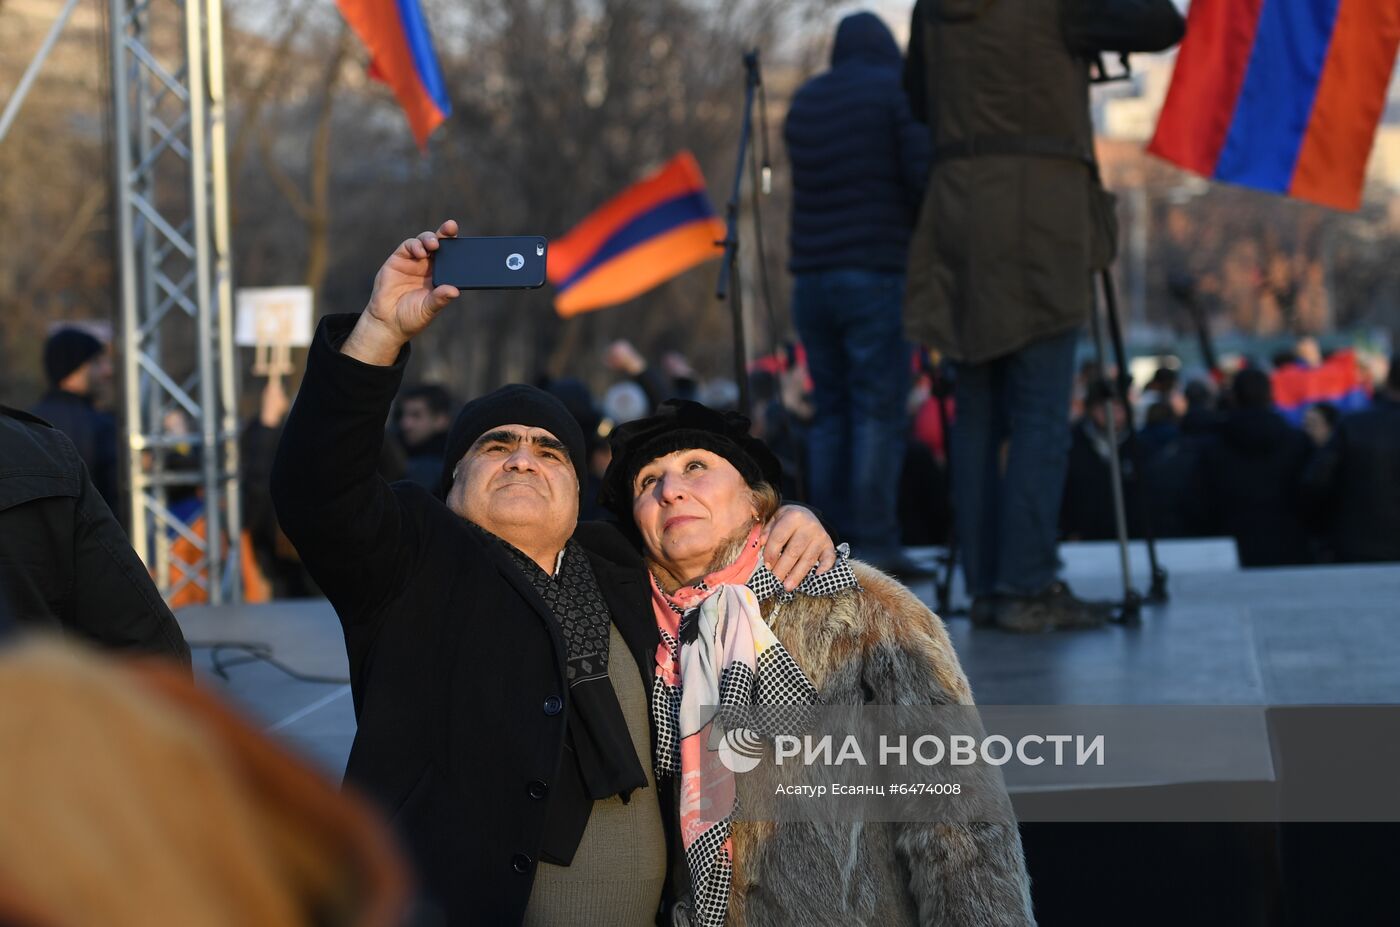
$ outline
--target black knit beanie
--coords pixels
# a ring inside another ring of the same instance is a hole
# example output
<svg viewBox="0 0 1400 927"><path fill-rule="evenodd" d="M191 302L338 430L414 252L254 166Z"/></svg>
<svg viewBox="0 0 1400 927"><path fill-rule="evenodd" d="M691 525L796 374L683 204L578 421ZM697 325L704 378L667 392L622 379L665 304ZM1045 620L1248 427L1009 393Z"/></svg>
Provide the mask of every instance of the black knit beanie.
<svg viewBox="0 0 1400 927"><path fill-rule="evenodd" d="M89 360L102 353L104 347L102 342L90 334L77 328L67 327L58 330L49 336L44 345L44 364L46 375L51 386L55 386Z"/></svg>
<svg viewBox="0 0 1400 927"><path fill-rule="evenodd" d="M632 524L633 483L638 472L653 460L681 450L697 448L712 452L728 461L752 488L766 481L775 491L781 488L782 470L779 460L761 440L749 435L750 419L733 411L720 412L690 400L672 399L662 403L654 415L618 426L608 435L613 455L603 481L598 503L625 524Z"/></svg>
<svg viewBox="0 0 1400 927"><path fill-rule="evenodd" d="M453 472L457 464L474 442L485 433L502 425L518 424L546 429L566 446L581 489L586 481L586 465L584 437L578 423L559 399L538 388L522 384L510 384L469 402L459 412L448 434L442 470L437 496L445 500L453 485Z"/></svg>

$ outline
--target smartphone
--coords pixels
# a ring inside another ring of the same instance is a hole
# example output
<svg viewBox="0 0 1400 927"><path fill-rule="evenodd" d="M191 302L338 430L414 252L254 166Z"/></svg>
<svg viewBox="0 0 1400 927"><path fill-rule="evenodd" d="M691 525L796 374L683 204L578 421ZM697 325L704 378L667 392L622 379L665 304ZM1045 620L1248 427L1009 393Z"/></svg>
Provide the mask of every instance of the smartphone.
<svg viewBox="0 0 1400 927"><path fill-rule="evenodd" d="M517 289L542 287L546 278L547 240L540 236L510 236L506 237L473 237L439 238L439 249L434 253L432 282L434 287L446 284L462 289Z"/></svg>

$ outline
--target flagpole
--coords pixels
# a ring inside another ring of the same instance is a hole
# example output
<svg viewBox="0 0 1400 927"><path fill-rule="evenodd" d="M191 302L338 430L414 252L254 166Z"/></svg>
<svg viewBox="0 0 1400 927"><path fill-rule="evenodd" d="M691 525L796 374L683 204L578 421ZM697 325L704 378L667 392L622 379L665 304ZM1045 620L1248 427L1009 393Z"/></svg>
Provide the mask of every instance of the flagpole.
<svg viewBox="0 0 1400 927"><path fill-rule="evenodd" d="M734 356L736 381L739 391L740 411L747 415L750 409L750 395L747 368L747 350L744 326L742 287L738 284L739 271L737 260L739 245L738 215L745 160L750 142L753 106L756 92L761 83L758 49L754 49L743 54L746 71L746 88L739 143L730 195L726 207L726 235L722 242L724 253L716 288L716 298L724 302L729 296L731 277L734 281L733 294L730 301L735 352Z"/></svg>

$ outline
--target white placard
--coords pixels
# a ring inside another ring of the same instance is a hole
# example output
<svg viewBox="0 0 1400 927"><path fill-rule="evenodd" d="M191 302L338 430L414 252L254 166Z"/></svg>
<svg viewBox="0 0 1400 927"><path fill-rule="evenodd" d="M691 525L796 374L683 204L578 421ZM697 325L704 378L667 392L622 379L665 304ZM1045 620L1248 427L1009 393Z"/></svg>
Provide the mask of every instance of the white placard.
<svg viewBox="0 0 1400 927"><path fill-rule="evenodd" d="M236 294L236 319L235 344L241 347L267 348L306 347L311 344L313 332L313 295L310 287L239 288Z"/></svg>

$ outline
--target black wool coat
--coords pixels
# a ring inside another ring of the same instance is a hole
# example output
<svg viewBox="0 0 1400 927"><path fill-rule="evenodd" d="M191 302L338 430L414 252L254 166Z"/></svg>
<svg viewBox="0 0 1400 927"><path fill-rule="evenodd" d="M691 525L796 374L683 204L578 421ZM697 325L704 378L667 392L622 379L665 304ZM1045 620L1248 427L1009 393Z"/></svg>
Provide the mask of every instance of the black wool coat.
<svg viewBox="0 0 1400 927"><path fill-rule="evenodd" d="M1379 395L1370 409L1343 417L1330 444L1319 452L1306 473L1306 485L1321 511L1321 522L1330 530L1333 556L1340 562L1400 562L1400 399Z"/></svg>
<svg viewBox="0 0 1400 927"><path fill-rule="evenodd" d="M555 619L507 554L416 483L387 484L376 472L388 411L408 361L407 346L392 367L369 366L338 352L357 316L324 318L316 334L303 384L285 426L272 475L272 493L279 521L340 616L346 641L357 727L345 780L369 795L390 817L416 867L430 915L447 924L511 924L522 920L539 860L569 863L593 806L577 776L565 730L571 708L565 674L566 649ZM637 672L649 683L658 641L642 559L613 527L589 522L576 531L629 653L611 655L610 672Z"/></svg>
<svg viewBox="0 0 1400 927"><path fill-rule="evenodd" d="M1205 446L1202 465L1208 505L1214 523L1206 526L1235 538L1240 562L1245 568L1298 564L1308 562L1308 545L1301 484L1310 451L1307 437L1270 409L1235 409L1213 429L1213 440Z"/></svg>
<svg viewBox="0 0 1400 927"><path fill-rule="evenodd" d="M89 478L88 471L70 438L37 416L0 406L0 617L20 628L62 630L105 648L164 655L190 666L190 653L180 628L113 514Z"/></svg>

